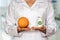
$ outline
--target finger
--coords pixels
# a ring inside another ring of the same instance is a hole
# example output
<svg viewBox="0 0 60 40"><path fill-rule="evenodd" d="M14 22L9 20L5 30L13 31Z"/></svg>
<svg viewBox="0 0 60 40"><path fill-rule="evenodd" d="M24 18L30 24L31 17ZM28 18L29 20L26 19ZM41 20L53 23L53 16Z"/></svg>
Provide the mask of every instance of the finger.
<svg viewBox="0 0 60 40"><path fill-rule="evenodd" d="M20 29L22 28L18 27L17 28L18 33L22 30Z"/></svg>
<svg viewBox="0 0 60 40"><path fill-rule="evenodd" d="M40 28L40 30L45 30L47 28L43 26L43 27Z"/></svg>
<svg viewBox="0 0 60 40"><path fill-rule="evenodd" d="M30 28L33 30L34 30L34 27Z"/></svg>
<svg viewBox="0 0 60 40"><path fill-rule="evenodd" d="M30 28L25 28L26 31L30 30Z"/></svg>
<svg viewBox="0 0 60 40"><path fill-rule="evenodd" d="M30 30L30 28L22 28L22 30L26 31Z"/></svg>
<svg viewBox="0 0 60 40"><path fill-rule="evenodd" d="M33 30L39 30L41 28L36 27L32 27Z"/></svg>

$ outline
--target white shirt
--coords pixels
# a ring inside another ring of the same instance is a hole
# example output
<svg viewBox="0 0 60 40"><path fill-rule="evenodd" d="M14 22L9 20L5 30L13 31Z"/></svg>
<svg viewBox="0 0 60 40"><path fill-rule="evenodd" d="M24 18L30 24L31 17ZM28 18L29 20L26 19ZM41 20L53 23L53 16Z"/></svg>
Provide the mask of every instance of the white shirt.
<svg viewBox="0 0 60 40"><path fill-rule="evenodd" d="M54 17L54 10L50 1L46 0L36 0L36 1L32 6L31 8L29 7L25 1L26 0L13 0L10 5L9 4L8 11L6 17L6 25L7 23L6 28L6 33L11 35L15 37L14 38L13 40L47 40L47 37L55 33L56 31L56 25ZM31 28L33 26L37 26L37 18L40 17L41 17L44 23L44 26L45 24L47 31L46 29L46 34L42 33L44 32L38 31L26 31L18 33L17 30L17 25L18 27L17 20L21 17L23 17L21 16L28 18L29 22L29 27Z"/></svg>

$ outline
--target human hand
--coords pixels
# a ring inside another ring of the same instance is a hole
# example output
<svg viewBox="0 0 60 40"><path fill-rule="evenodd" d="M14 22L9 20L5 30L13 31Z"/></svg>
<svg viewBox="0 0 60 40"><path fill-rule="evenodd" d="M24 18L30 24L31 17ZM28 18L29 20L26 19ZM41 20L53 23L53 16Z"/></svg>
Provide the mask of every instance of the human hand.
<svg viewBox="0 0 60 40"><path fill-rule="evenodd" d="M46 33L46 27L45 26L39 27L34 27L34 26L30 29L34 30L38 30L43 32Z"/></svg>
<svg viewBox="0 0 60 40"><path fill-rule="evenodd" d="M28 27L26 28L21 28L18 26L17 28L18 32L23 31L27 31L32 30Z"/></svg>

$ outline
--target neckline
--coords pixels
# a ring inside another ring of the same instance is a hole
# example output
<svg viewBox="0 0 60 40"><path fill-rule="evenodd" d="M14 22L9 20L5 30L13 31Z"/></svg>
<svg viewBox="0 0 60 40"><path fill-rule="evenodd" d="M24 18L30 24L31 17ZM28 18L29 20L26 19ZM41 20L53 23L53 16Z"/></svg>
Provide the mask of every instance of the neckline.
<svg viewBox="0 0 60 40"><path fill-rule="evenodd" d="M35 7L35 6L37 2L37 0L35 0L35 1L30 8L29 6L26 2L25 0L24 1L25 6L31 9L31 8Z"/></svg>

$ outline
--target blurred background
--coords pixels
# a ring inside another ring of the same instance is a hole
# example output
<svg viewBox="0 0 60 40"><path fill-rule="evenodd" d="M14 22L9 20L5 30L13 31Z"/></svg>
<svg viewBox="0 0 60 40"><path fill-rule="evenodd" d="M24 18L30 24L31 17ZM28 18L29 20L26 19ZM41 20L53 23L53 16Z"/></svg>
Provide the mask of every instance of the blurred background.
<svg viewBox="0 0 60 40"><path fill-rule="evenodd" d="M5 26L5 20L6 12L7 8L11 1L12 0L0 0L0 40L12 40L13 36L12 38L11 36L6 34L4 30ZM57 28L57 33L54 35L50 37L49 36L49 40L60 40L60 0L49 0L52 2L55 12L55 19L57 23L58 27Z"/></svg>

